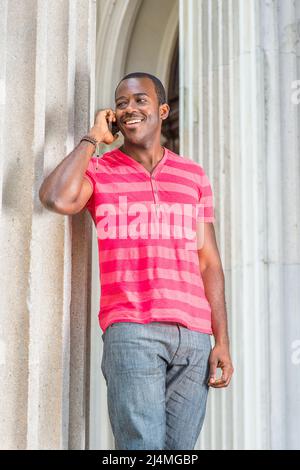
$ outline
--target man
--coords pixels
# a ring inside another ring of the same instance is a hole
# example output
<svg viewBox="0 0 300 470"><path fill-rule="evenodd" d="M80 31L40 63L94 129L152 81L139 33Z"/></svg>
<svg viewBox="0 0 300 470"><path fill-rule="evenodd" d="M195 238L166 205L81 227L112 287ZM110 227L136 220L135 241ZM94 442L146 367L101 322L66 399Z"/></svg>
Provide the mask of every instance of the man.
<svg viewBox="0 0 300 470"><path fill-rule="evenodd" d="M224 277L213 226L214 216L210 183L202 167L191 159L172 152L160 144L162 121L168 117L169 110L163 85L154 75L136 72L125 76L119 83L115 91L115 112L111 108L96 112L95 123L88 134L44 181L40 189L40 200L46 208L61 214L74 214L88 208L96 227L98 238L101 292L99 319L104 347L101 367L107 384L109 415L117 449L193 449L203 424L209 387L219 388L228 387L233 371L229 348L224 290ZM107 124L116 124L124 137L124 146L103 154L101 158L93 157L96 143L112 144L116 139ZM187 234L196 233L201 220L204 240L200 246ZM189 210L195 206L202 207L201 215ZM172 219L168 207L176 205ZM216 344L211 348L210 337L213 333ZM217 367L222 369L221 379L216 377ZM156 229L161 222L163 237Z"/></svg>

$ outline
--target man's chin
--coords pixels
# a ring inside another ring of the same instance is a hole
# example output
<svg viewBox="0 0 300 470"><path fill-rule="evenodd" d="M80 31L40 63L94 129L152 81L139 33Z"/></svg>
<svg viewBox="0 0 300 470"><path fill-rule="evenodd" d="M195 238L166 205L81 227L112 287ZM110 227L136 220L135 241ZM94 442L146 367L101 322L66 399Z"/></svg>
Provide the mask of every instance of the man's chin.
<svg viewBox="0 0 300 470"><path fill-rule="evenodd" d="M124 143L135 144L137 144L145 141L145 136L135 135L128 136L128 135L123 134L124 136Z"/></svg>

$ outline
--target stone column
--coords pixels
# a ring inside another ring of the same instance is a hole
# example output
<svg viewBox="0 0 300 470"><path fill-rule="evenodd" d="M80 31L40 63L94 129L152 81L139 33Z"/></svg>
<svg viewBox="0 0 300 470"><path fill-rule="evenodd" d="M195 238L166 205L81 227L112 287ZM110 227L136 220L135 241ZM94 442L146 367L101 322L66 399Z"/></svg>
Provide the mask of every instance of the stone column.
<svg viewBox="0 0 300 470"><path fill-rule="evenodd" d="M300 343L300 310L299 283L300 240L299 225L300 206L299 137L299 101L296 88L300 75L299 46L300 2L296 0L180 0L180 67L181 153L193 158L203 165L210 178L214 189L216 213L216 231L226 278L226 293L231 341L231 347L235 370L231 386L225 390L210 390L209 410L199 443L202 448L235 449L262 449L299 448L299 434L297 428L300 418L299 394L300 390L299 362L295 351Z"/></svg>
<svg viewBox="0 0 300 470"><path fill-rule="evenodd" d="M52 213L43 208L38 197L38 191L44 177L70 152L90 126L94 116L94 62L96 7L95 0L29 0L25 2L1 0L0 69L1 91L0 125L1 167L1 258L0 269L1 303L0 357L1 371L0 440L2 449L84 449L87 445L87 422L89 319L89 288L91 220L87 213L71 217Z"/></svg>

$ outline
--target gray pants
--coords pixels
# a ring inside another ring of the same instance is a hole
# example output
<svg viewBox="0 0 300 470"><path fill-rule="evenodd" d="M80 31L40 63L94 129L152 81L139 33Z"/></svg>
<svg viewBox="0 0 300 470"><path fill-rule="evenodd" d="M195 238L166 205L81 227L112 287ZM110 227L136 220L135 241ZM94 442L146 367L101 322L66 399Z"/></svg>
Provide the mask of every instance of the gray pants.
<svg viewBox="0 0 300 470"><path fill-rule="evenodd" d="M190 330L178 323L153 322L146 324L127 322L116 322L107 328L102 336L104 342L101 369L107 385L107 397L109 417L115 441L115 449L147 450L164 449L193 450L201 430L205 415L208 390L209 365L208 361L211 349L210 335Z"/></svg>

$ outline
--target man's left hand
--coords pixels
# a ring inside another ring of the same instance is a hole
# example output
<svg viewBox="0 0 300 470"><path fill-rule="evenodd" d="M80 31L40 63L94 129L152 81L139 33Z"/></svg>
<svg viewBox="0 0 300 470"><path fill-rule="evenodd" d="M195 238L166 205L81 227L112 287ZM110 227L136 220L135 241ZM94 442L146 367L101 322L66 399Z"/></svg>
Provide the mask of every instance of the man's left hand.
<svg viewBox="0 0 300 470"><path fill-rule="evenodd" d="M228 345L220 345L216 344L212 350L210 354L209 360L210 370L209 376L208 385L215 388L220 388L227 387L229 384L234 370L231 359ZM216 379L217 368L222 368L222 376L218 379Z"/></svg>

